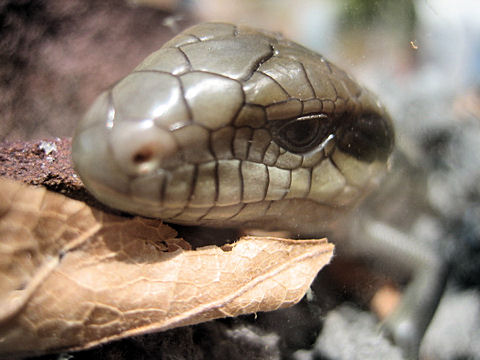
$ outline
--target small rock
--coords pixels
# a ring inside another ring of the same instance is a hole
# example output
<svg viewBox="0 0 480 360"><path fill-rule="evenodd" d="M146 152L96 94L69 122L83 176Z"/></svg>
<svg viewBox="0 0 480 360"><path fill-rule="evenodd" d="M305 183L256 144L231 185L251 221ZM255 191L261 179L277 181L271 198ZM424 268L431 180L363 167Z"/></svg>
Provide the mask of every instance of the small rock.
<svg viewBox="0 0 480 360"><path fill-rule="evenodd" d="M328 313L324 323L324 327L313 348L310 352L310 356L305 350L297 351L294 355L294 359L301 360L323 358L343 360L366 359L374 360L379 359L402 360L401 350L390 343L379 331L379 327L375 318L369 313L361 311L349 305L341 305L336 309Z"/></svg>
<svg viewBox="0 0 480 360"><path fill-rule="evenodd" d="M480 292L472 290L467 290L460 292L449 289L444 296L423 341L421 349L421 358L430 359L446 360L451 359L480 359Z"/></svg>

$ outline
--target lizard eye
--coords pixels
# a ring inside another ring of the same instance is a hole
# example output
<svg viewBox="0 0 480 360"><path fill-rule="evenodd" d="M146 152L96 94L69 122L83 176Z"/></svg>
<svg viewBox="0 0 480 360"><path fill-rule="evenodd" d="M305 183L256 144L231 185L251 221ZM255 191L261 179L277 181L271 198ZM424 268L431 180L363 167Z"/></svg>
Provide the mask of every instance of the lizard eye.
<svg viewBox="0 0 480 360"><path fill-rule="evenodd" d="M325 114L312 114L289 120L281 120L272 122L271 129L273 138L280 146L293 153L306 153L312 150L331 134L334 133L334 129L330 120Z"/></svg>

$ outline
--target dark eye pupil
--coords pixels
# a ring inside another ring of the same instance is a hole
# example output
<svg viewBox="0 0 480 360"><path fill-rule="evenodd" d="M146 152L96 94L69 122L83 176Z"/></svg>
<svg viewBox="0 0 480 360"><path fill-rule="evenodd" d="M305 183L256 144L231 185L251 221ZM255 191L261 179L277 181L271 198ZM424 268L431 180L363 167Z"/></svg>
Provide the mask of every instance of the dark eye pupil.
<svg viewBox="0 0 480 360"><path fill-rule="evenodd" d="M306 153L312 150L317 146L331 134L335 133L335 130L330 119L324 114L310 114L295 119L281 120L271 123L271 130L274 140L285 149L294 153Z"/></svg>
<svg viewBox="0 0 480 360"><path fill-rule="evenodd" d="M296 121L288 124L284 127L282 132L286 140L296 147L301 147L308 146L316 137L318 133L319 128L319 124L318 120L306 120L302 121Z"/></svg>

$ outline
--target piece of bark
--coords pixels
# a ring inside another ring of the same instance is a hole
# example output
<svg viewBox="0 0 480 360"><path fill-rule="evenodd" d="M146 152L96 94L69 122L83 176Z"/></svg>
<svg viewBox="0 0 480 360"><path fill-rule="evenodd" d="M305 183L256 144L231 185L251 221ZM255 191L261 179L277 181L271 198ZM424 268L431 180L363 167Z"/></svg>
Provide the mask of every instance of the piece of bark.
<svg viewBox="0 0 480 360"><path fill-rule="evenodd" d="M0 143L0 176L34 185L42 185L52 190L62 192L67 191L74 192L79 190L84 187L81 181L74 171L71 160L71 138L55 138L41 140L21 142L21 141Z"/></svg>
<svg viewBox="0 0 480 360"><path fill-rule="evenodd" d="M41 185L52 191L61 193L71 198L83 201L89 205L101 210L111 213L120 214L121 212L110 208L98 202L85 188L81 180L75 172L73 168L71 157L71 150L72 138L55 138L42 140L9 142L0 143L0 177L5 177L14 180L33 185Z"/></svg>
<svg viewBox="0 0 480 360"><path fill-rule="evenodd" d="M84 349L110 340L202 322L221 317L272 310L294 304L302 298L319 270L330 261L334 247L325 240L293 240L265 237L244 237L237 242L223 247L209 246L191 250L188 243L176 237L175 231L158 220L122 217L91 208L83 203L49 191L0 178L0 356L7 356Z"/></svg>

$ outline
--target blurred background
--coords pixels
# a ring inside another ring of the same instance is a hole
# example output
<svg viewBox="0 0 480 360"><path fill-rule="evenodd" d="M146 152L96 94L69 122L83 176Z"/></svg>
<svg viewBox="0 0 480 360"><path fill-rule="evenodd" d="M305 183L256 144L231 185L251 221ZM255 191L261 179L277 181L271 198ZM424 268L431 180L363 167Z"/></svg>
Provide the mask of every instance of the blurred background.
<svg viewBox="0 0 480 360"><path fill-rule="evenodd" d="M287 37L315 50L350 73L362 83L378 94L395 119L398 145L412 162L425 170L428 185L426 195L437 213L442 232L451 240L446 244L452 259L452 280L423 346L424 359L480 359L480 21L480 3L476 0L101 0L0 0L0 142L71 136L76 123L100 92L127 74L149 54L186 27L205 21L222 21L249 25L283 33ZM290 347L289 355L302 348L311 349L320 326L305 338L290 346L296 339L287 328L279 339ZM340 358L325 353L323 348L295 359ZM293 316L288 316L282 326L294 326ZM212 334L207 325L202 331ZM430 231L423 229L417 234L426 234Z"/></svg>

